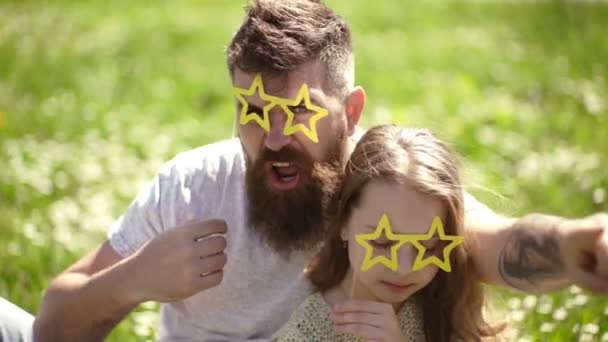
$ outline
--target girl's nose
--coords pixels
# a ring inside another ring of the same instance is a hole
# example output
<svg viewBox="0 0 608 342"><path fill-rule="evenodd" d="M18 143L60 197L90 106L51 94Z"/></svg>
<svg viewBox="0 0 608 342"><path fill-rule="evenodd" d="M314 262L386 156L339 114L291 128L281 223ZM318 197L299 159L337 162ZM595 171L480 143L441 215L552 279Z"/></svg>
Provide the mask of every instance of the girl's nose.
<svg viewBox="0 0 608 342"><path fill-rule="evenodd" d="M400 247L397 253L398 265L397 272L398 274L405 275L412 272L413 268L413 264L417 256L418 251L414 246L408 243Z"/></svg>
<svg viewBox="0 0 608 342"><path fill-rule="evenodd" d="M269 112L270 128L270 132L267 133L265 139L265 146L269 149L273 151L277 151L290 143L292 139L291 136L286 136L283 132L286 119L286 115L280 110L273 110Z"/></svg>

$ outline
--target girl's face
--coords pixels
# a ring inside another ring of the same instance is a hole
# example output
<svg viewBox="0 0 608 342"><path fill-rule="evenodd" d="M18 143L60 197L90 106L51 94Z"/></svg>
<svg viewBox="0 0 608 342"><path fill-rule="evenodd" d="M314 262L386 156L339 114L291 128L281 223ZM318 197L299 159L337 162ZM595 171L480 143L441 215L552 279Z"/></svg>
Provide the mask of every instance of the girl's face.
<svg viewBox="0 0 608 342"><path fill-rule="evenodd" d="M381 263L377 263L365 271L361 270L366 253L364 248L356 240L356 235L374 233L382 215L386 213L389 219L393 233L398 234L426 234L431 226L434 217L438 216L444 220L444 207L438 199L418 192L409 186L382 182L373 182L366 185L362 192L358 208L354 207L346 228L342 233L342 238L348 241L348 250L350 263L354 278L354 290L356 298L373 300L396 304L403 302L413 294L430 283L439 268L433 264L429 265L417 271L412 270L418 251L410 242L397 249L398 271L393 271ZM383 255L390 259L390 248L394 241L388 240L385 234L381 234L379 238L369 242L374 249L372 257ZM441 251L437 235L430 240L421 242L427 249L426 258Z"/></svg>

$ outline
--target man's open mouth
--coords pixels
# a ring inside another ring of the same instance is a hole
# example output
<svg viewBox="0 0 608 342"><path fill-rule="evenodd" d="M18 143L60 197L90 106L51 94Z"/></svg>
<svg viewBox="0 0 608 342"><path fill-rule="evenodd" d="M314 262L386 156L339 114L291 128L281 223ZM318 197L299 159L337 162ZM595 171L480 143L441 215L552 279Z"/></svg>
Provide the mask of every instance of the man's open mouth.
<svg viewBox="0 0 608 342"><path fill-rule="evenodd" d="M299 167L294 163L288 162L266 162L266 170L269 177L270 182L273 187L278 190L289 190L294 188L298 185L300 178L301 171Z"/></svg>

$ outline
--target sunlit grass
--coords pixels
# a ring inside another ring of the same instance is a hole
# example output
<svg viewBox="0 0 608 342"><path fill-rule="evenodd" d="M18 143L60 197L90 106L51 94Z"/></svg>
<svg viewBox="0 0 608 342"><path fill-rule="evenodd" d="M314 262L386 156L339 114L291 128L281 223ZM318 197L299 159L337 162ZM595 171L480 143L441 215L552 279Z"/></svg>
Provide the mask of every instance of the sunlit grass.
<svg viewBox="0 0 608 342"><path fill-rule="evenodd" d="M223 51L241 17L242 2L195 1L139 3L110 0L81 2L3 1L0 5L0 260L0 294L32 312L38 311L42 292L51 278L104 239L106 229L160 166L179 151L230 136L234 111ZM404 2L329 1L351 23L354 33L358 82L367 88L368 101L363 119L366 125L393 121L404 125L430 127L457 147L465 159L467 179L471 191L495 209L510 215L538 211L580 216L607 209L608 178L602 166L608 165L608 83L607 4L582 2L499 2L485 1ZM534 296L494 290L496 302L522 341L608 341L608 306L605 299L594 297L575 287L552 295ZM110 341L154 339L158 305L145 303L113 332Z"/></svg>

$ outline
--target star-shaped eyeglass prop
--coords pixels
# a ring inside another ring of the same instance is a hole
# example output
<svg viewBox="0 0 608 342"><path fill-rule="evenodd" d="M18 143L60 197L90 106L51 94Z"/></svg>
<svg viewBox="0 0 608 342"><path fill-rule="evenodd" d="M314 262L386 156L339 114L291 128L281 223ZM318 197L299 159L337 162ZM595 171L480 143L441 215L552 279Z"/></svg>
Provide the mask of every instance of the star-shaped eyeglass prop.
<svg viewBox="0 0 608 342"><path fill-rule="evenodd" d="M300 89L295 100L288 102L283 102L279 104L287 115L287 120L283 132L286 135L296 134L299 130L306 135L311 140L316 143L318 143L318 136L316 128L316 123L322 118L328 115L328 111L326 109L316 106L311 103L309 90L307 85L305 83ZM294 114L290 107L300 106L303 102L307 110L315 113L310 117L308 127L301 123L293 124L296 114Z"/></svg>
<svg viewBox="0 0 608 342"><path fill-rule="evenodd" d="M449 261L449 257L452 250L464 241L464 237L460 236L445 235L444 227L439 216L435 217L429 230L426 235L410 236L413 240L412 243L418 251L417 257L414 263L413 270L417 271L430 264L435 264L440 268L447 272L451 272L451 265ZM444 241L449 242L443 249L443 259L439 259L437 256L433 255L425 259L424 257L426 253L427 248L419 242L432 239L437 231L439 238L439 243L443 243Z"/></svg>
<svg viewBox="0 0 608 342"><path fill-rule="evenodd" d="M265 93L261 74L257 73L249 89L238 88L234 87L234 93L236 97L241 104L241 112L239 118L239 124L244 125L252 121L257 122L266 132L270 131L269 111L275 106L280 106L286 114L287 118L283 131L283 135L290 135L301 132L313 142L318 143L317 122L324 117L328 115L327 109L312 104L310 96L310 92L307 84L303 84L299 90L295 99L290 99L273 96ZM255 96L256 92L261 100L268 102L263 109L263 113L248 113L249 105L245 97ZM295 119L298 115L293 112L292 108L298 106L298 107L303 103L306 109L307 113L315 113L308 119L308 126L301 123L294 124Z"/></svg>
<svg viewBox="0 0 608 342"><path fill-rule="evenodd" d="M412 270L417 271L430 264L435 264L440 268L447 272L451 272L451 266L449 260L450 253L453 249L464 241L464 237L460 236L445 235L444 228L440 217L435 217L427 234L397 234L393 232L387 214L384 212L373 234L356 234L356 241L367 251L361 269L362 271L366 271L379 262L395 272L398 268L397 250L410 241L418 252ZM445 241L451 242L443 248L443 261L434 255L424 259L427 248L419 242L422 241L428 241L434 237L436 231L440 237L438 243ZM378 239L383 232L388 240L396 242L391 246L390 253L390 259L384 256L379 256L373 257L373 253L374 247L368 242Z"/></svg>
<svg viewBox="0 0 608 342"><path fill-rule="evenodd" d="M398 235L393 233L387 214L383 214L374 232L369 234L356 234L356 241L366 249L366 254L360 270L366 271L376 264L381 263L393 271L397 271L398 267L397 251L401 246L407 242L407 241ZM383 255L372 257L374 248L369 242L378 239L383 232L389 241L395 241L390 250L390 259Z"/></svg>
<svg viewBox="0 0 608 342"><path fill-rule="evenodd" d="M265 94L261 74L257 74L251 84L249 89L238 88L234 87L234 94L241 104L241 112L239 118L239 122L242 126L253 120L259 124L265 131L270 132L270 126L269 115L268 113L270 104L264 107L262 117L260 117L260 113L248 113L249 104L245 97L252 97L257 93L260 98L265 101L270 101L270 95Z"/></svg>

